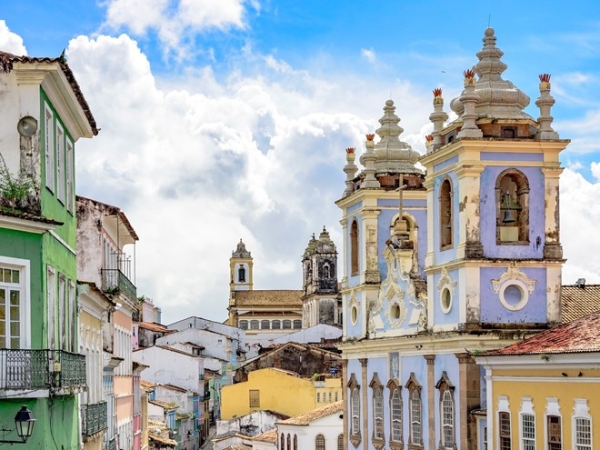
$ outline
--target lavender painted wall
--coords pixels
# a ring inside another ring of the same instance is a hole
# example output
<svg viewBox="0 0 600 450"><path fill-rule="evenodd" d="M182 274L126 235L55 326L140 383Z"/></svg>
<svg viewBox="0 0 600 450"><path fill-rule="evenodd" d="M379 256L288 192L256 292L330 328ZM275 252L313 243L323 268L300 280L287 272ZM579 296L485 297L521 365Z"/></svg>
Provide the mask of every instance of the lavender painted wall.
<svg viewBox="0 0 600 450"><path fill-rule="evenodd" d="M451 287L452 297L452 304L449 312L445 314L442 309L440 299L440 292L437 287L441 277L441 273L437 273L433 275L434 296L433 303L434 325L441 325L458 324L459 320L460 299L458 293L460 288L459 283L459 277L458 270L451 270L447 273L456 284L453 289Z"/></svg>
<svg viewBox="0 0 600 450"><path fill-rule="evenodd" d="M545 212L544 177L539 167L517 167L528 179L530 191L529 196L529 245L510 245L506 244L498 245L496 241L496 196L495 187L498 174L512 166L485 167L481 175L480 192L480 218L481 240L486 258L532 258L539 259L543 257L543 245L545 233ZM536 241L539 236L541 242L538 246Z"/></svg>
<svg viewBox="0 0 600 450"><path fill-rule="evenodd" d="M433 212L434 216L433 223L434 258L435 264L443 264L452 261L456 259L457 244L459 240L459 213L458 179L454 171L440 176L436 177L434 181L433 194ZM440 192L440 185L446 178L450 178L452 185L452 227L452 237L453 247L443 251L440 248L440 204L439 200Z"/></svg>
<svg viewBox="0 0 600 450"><path fill-rule="evenodd" d="M363 292L355 292L355 297L358 301L358 311L356 324L353 324L352 319L352 315L351 311L350 302L351 294L344 294L343 299L345 307L343 315L344 324L345 336L349 338L361 336L361 332L363 324L363 310L362 306L363 300Z"/></svg>
<svg viewBox="0 0 600 450"><path fill-rule="evenodd" d="M486 323L546 323L547 317L546 268L527 268L523 267L519 269L530 279L536 280L535 286L533 292L529 293L529 299L523 308L517 311L512 311L504 307L499 298L499 294L495 292L492 280L500 278L506 271L508 266L502 267L480 268L481 280L480 290L481 308L481 322Z"/></svg>
<svg viewBox="0 0 600 450"><path fill-rule="evenodd" d="M434 383L436 384L442 378L443 372L445 372L451 384L456 388L454 394L454 412L455 434L455 439L459 439L459 430L456 425L460 423L460 418L459 414L461 409L459 386L459 365L458 360L454 354L438 354L435 359L434 370ZM440 425L442 421L440 415L440 400L439 389L434 389L434 404L436 407L434 412L435 416L435 430L436 442L440 441Z"/></svg>
<svg viewBox="0 0 600 450"><path fill-rule="evenodd" d="M348 245L347 252L348 257L344 257L344 263L346 266L347 279L349 288L360 284L360 273L363 269L361 263L362 254L364 249L364 237L362 231L362 217L359 215L353 215L348 217L347 226L346 225L347 241ZM358 229L358 260L359 270L357 275L351 275L351 241L352 243L351 234L352 223L355 219L357 221Z"/></svg>
<svg viewBox="0 0 600 450"><path fill-rule="evenodd" d="M435 165L434 164L433 171L434 174L458 162L458 156L456 155L448 159Z"/></svg>

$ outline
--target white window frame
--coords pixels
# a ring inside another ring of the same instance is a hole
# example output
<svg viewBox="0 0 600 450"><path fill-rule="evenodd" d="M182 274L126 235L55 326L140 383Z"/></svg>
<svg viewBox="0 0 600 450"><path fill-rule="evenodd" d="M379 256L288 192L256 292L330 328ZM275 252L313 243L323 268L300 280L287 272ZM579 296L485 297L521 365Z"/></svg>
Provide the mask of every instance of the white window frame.
<svg viewBox="0 0 600 450"><path fill-rule="evenodd" d="M563 418L560 409L559 401L557 397L547 397L547 401L544 416L544 448L547 449L549 448L548 435L548 416L556 416L560 417L561 423L561 446L564 450L564 433Z"/></svg>
<svg viewBox="0 0 600 450"><path fill-rule="evenodd" d="M63 204L65 204L65 182L66 178L65 173L65 159L66 161L65 152L65 135L64 130L60 123L56 120L56 130L55 134L56 144L56 195L58 200Z"/></svg>
<svg viewBox="0 0 600 450"><path fill-rule="evenodd" d="M521 401L521 405L519 413L519 450L526 450L526 442L529 442L533 444L533 448L536 449L537 442L536 439L536 418L531 397L522 397ZM533 439L525 437L524 433L525 429L524 424L524 416L533 416Z"/></svg>
<svg viewBox="0 0 600 450"><path fill-rule="evenodd" d="M575 398L575 403L572 416L572 450L592 450L593 446L593 428L592 417L590 414L590 410L587 399ZM590 444L577 443L578 437L577 420L583 420L581 419L589 421L590 435Z"/></svg>
<svg viewBox="0 0 600 450"><path fill-rule="evenodd" d="M360 435L360 397L359 388L356 386L351 389L351 397L350 401L351 405L351 435L356 436Z"/></svg>
<svg viewBox="0 0 600 450"><path fill-rule="evenodd" d="M57 349L56 344L56 296L57 284L56 271L52 266L48 265L47 267L46 280L48 319L48 348L52 350Z"/></svg>
<svg viewBox="0 0 600 450"><path fill-rule="evenodd" d="M19 335L20 341L20 349L31 349L30 306L31 306L30 291L30 261L24 259L0 256L0 267L19 271L20 311L19 310L20 331ZM5 301L10 302L9 297ZM7 347L10 347L10 343L8 343ZM10 287L16 286L11 284Z"/></svg>
<svg viewBox="0 0 600 450"><path fill-rule="evenodd" d="M66 174L66 205L69 212L74 213L74 191L75 193L74 184L74 145L72 141L67 138L66 141L66 168L65 166Z"/></svg>
<svg viewBox="0 0 600 450"><path fill-rule="evenodd" d="M376 386L373 390L373 435L374 439L384 439L384 399L383 386Z"/></svg>
<svg viewBox="0 0 600 450"><path fill-rule="evenodd" d="M77 347L78 325L78 314L76 310L77 305L76 292L76 288L75 284L72 280L68 280L68 297L70 326L69 345L68 351L75 352Z"/></svg>
<svg viewBox="0 0 600 450"><path fill-rule="evenodd" d="M409 405L410 409L410 425L411 429L410 436L411 445L420 445L423 438L422 417L422 413L423 409L421 393L419 389L415 387L414 389L409 391L409 397L410 401Z"/></svg>
<svg viewBox="0 0 600 450"><path fill-rule="evenodd" d="M400 387L396 386L390 390L390 441L398 443L403 441L403 425L402 414L403 402ZM397 434L394 432L395 428L398 432Z"/></svg>
<svg viewBox="0 0 600 450"><path fill-rule="evenodd" d="M450 389L445 389L441 394L440 402L441 424L441 448L453 448L455 444L455 423L454 418L455 410L454 399ZM445 432L449 428L449 435ZM447 443L447 437L451 441Z"/></svg>
<svg viewBox="0 0 600 450"><path fill-rule="evenodd" d="M55 193L55 148L54 125L54 114L50 108L46 103L44 110L45 141L45 181L46 186L51 192Z"/></svg>
<svg viewBox="0 0 600 450"><path fill-rule="evenodd" d="M496 410L496 414L495 414L498 426L497 439L497 448L501 450L501 429L502 431L500 420L500 413L507 413L509 418L509 426L511 443L513 438L512 427L512 420L511 413L507 396L498 396L498 405Z"/></svg>
<svg viewBox="0 0 600 450"><path fill-rule="evenodd" d="M58 305L59 313L58 317L59 323L59 328L60 350L67 350L67 345L68 339L67 332L68 334L68 329L67 325L69 312L68 313L67 294L66 290L67 286L66 276L59 272L58 279Z"/></svg>

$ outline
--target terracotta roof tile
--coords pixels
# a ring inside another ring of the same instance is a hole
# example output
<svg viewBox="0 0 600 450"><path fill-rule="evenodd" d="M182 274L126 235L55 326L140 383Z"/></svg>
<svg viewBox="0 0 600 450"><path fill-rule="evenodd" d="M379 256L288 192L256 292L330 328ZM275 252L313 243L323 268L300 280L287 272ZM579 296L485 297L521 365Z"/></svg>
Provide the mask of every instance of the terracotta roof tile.
<svg viewBox="0 0 600 450"><path fill-rule="evenodd" d="M0 209L0 215L25 220L30 220L35 222L44 223L57 226L63 225L63 222L57 221L53 219L40 216L27 212L17 210L9 209Z"/></svg>
<svg viewBox="0 0 600 450"><path fill-rule="evenodd" d="M314 421L332 414L341 412L343 409L343 400L341 400L322 407L309 411L286 420L280 422L281 424L300 425L308 425Z"/></svg>
<svg viewBox="0 0 600 450"><path fill-rule="evenodd" d="M250 291L234 291L232 295L235 299L237 307L244 306L276 306L301 307L303 291L299 290L254 290Z"/></svg>
<svg viewBox="0 0 600 450"><path fill-rule="evenodd" d="M594 284L592 285L584 285L580 286L574 285L568 285L562 286L561 301L561 322L566 323L574 320L596 311L600 310L600 285Z"/></svg>
<svg viewBox="0 0 600 450"><path fill-rule="evenodd" d="M597 330L600 330L600 310L571 322L562 324L556 327L542 332L532 337L501 349L491 351L484 354L487 356L516 355L541 354L579 353L600 351L600 335Z"/></svg>
<svg viewBox="0 0 600 450"><path fill-rule="evenodd" d="M177 409L179 406L176 404L170 403L160 400L149 400L148 402L151 404L161 407L164 409L169 410Z"/></svg>
<svg viewBox="0 0 600 450"><path fill-rule="evenodd" d="M253 441L270 442L277 442L277 428L273 428L273 429L267 431L252 438Z"/></svg>
<svg viewBox="0 0 600 450"><path fill-rule="evenodd" d="M176 330L172 330L168 329L165 325L155 323L145 322L139 322L137 327L157 332L170 333L172 333Z"/></svg>

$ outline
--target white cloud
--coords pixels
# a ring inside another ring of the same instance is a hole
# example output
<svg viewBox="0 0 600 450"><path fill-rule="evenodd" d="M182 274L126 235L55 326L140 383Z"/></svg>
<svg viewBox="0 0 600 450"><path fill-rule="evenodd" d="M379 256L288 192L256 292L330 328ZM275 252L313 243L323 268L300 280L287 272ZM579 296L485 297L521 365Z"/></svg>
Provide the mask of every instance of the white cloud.
<svg viewBox="0 0 600 450"><path fill-rule="evenodd" d="M166 54L174 53L177 59L185 59L191 50L191 43L194 35L209 29L225 30L231 28L245 28L243 0L220 0L216 2L212 0L109 0L106 5L107 9L105 27L115 30L125 29L129 31L135 36L142 37L155 32Z"/></svg>
<svg viewBox="0 0 600 450"><path fill-rule="evenodd" d="M361 49L361 56L366 59L369 63L374 63L376 60L376 54L373 49Z"/></svg>
<svg viewBox="0 0 600 450"><path fill-rule="evenodd" d="M18 55L27 55L27 51L23 43L23 39L18 35L10 31L10 30L6 24L5 20L0 20L0 50L10 53Z"/></svg>

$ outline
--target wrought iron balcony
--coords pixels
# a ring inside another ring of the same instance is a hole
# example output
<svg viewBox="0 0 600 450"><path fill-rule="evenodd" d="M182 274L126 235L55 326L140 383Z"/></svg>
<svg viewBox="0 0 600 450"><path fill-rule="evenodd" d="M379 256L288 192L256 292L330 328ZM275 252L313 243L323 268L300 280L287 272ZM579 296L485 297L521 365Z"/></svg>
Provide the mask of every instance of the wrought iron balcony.
<svg viewBox="0 0 600 450"><path fill-rule="evenodd" d="M60 350L39 349L34 350L28 349L0 349L0 397L1 391L16 390L78 389L86 387L86 369L85 356Z"/></svg>
<svg viewBox="0 0 600 450"><path fill-rule="evenodd" d="M107 415L107 402L101 402L93 404L84 404L81 406L82 426L82 432L84 436L92 436L108 428Z"/></svg>
<svg viewBox="0 0 600 450"><path fill-rule="evenodd" d="M122 271L118 269L101 269L102 277L102 288L104 292L111 293L122 293L131 300L134 301L137 299L137 291L136 287Z"/></svg>

